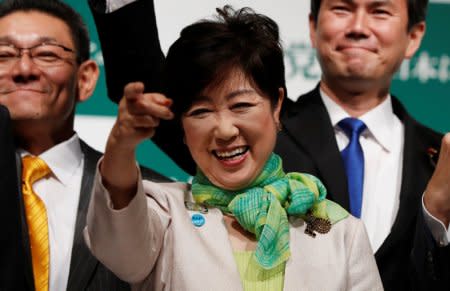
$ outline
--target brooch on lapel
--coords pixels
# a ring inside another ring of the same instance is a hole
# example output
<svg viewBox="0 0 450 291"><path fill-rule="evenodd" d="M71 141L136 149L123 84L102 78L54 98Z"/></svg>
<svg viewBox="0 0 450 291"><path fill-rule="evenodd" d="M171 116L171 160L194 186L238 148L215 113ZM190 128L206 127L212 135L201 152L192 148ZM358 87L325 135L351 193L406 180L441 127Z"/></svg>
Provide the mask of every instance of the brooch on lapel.
<svg viewBox="0 0 450 291"><path fill-rule="evenodd" d="M184 203L187 210L196 212L200 212L198 213L194 213L191 217L191 221L193 225L197 227L201 227L205 224L206 220L203 214L207 214L208 213L208 209L205 205L192 202L188 201L185 201Z"/></svg>
<svg viewBox="0 0 450 291"><path fill-rule="evenodd" d="M316 237L316 232L321 233L319 234L324 234L329 232L331 228L331 222L327 219L320 218L313 216L309 211L306 215L305 219L304 219L307 225L306 224L305 234L307 234L314 238Z"/></svg>
<svg viewBox="0 0 450 291"><path fill-rule="evenodd" d="M206 221L204 216L201 214L197 213L192 215L191 220L194 226L199 227L203 226L204 225Z"/></svg>
<svg viewBox="0 0 450 291"><path fill-rule="evenodd" d="M433 167L437 167L436 166L438 159L438 154L439 156L438 150L432 147L430 147L427 149L427 153L430 159L430 161Z"/></svg>

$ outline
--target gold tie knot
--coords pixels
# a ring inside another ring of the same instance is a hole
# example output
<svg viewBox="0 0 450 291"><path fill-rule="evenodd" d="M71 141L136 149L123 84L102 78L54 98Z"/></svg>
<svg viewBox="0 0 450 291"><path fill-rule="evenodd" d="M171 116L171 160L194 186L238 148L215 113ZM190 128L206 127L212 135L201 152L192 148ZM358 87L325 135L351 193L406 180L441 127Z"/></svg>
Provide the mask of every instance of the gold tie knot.
<svg viewBox="0 0 450 291"><path fill-rule="evenodd" d="M22 158L23 169L22 174L22 180L24 184L27 188L31 189L32 184L38 180L48 175L51 171L47 164L43 160L38 157L30 156L28 155Z"/></svg>

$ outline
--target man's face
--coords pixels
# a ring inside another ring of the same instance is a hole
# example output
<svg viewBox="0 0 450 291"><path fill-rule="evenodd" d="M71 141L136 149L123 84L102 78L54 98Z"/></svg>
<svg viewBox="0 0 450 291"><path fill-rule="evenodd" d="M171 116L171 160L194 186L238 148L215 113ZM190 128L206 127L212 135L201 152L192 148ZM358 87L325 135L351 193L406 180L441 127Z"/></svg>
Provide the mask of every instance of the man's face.
<svg viewBox="0 0 450 291"><path fill-rule="evenodd" d="M0 19L0 43L4 49L0 54L0 103L8 108L14 122L31 125L42 124L58 130L72 125L73 114L76 101L77 83L77 71L76 56L74 52L58 49L58 46L49 46L49 50L43 49L38 55L30 50L22 50L22 55L14 59L8 52L8 46L13 46L19 48L30 48L44 43L60 45L75 51L69 28L62 20L41 12L33 11L29 12L15 12ZM45 56L53 52L52 48L63 58L56 62L50 61L53 55Z"/></svg>
<svg viewBox="0 0 450 291"><path fill-rule="evenodd" d="M322 0L317 22L310 18L310 34L312 45L316 48L318 57L322 70L324 80L351 81L359 81L357 85L367 82L372 83L389 84L393 75L405 58L410 58L418 48L425 29L425 24L421 23L415 26L409 31L407 30L408 16L406 0Z"/></svg>

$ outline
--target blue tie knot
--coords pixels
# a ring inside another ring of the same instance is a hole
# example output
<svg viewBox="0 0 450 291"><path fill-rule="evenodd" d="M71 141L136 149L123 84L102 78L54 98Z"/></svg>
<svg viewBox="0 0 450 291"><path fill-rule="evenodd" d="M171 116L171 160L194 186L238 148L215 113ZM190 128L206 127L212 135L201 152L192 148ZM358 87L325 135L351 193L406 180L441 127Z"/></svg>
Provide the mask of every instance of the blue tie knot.
<svg viewBox="0 0 450 291"><path fill-rule="evenodd" d="M350 117L342 119L339 123L338 122L339 127L343 130L350 139L352 139L352 137L359 137L359 136L366 127L365 123L359 119Z"/></svg>

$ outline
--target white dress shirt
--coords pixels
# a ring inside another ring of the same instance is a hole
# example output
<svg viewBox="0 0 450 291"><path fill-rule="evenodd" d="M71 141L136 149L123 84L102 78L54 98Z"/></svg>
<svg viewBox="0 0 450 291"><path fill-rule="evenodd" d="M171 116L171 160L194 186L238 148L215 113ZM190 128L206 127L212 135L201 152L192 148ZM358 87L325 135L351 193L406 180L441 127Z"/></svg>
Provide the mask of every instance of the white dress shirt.
<svg viewBox="0 0 450 291"><path fill-rule="evenodd" d="M364 153L365 165L364 172L363 199L361 217L366 227L373 250L376 252L388 235L398 213L402 176L403 153L404 139L404 125L393 112L391 99L389 95L381 104L359 117L367 126L360 137L360 143ZM336 123L350 115L321 90L320 93L333 125L338 146L341 152L348 145L349 139L345 133ZM447 246L450 240L450 228L446 229L443 223L429 213L422 202L422 207L425 221L433 236L440 246Z"/></svg>
<svg viewBox="0 0 450 291"><path fill-rule="evenodd" d="M444 247L448 245L450 241L450 227L446 228L444 224L430 213L429 212L426 208L423 201L423 196L422 198L422 207L425 221L433 236L435 240L439 245L439 246Z"/></svg>
<svg viewBox="0 0 450 291"><path fill-rule="evenodd" d="M393 112L390 95L383 102L373 109L358 118L366 124L366 128L360 136L360 142L364 155L364 174L363 199L361 213L361 217L366 227L372 248L376 252L390 232L398 211L402 172L402 164L404 137L404 126ZM349 139L343 130L337 125L340 120L351 116L321 90L322 99L329 114L333 125L338 146L341 152L348 145Z"/></svg>
<svg viewBox="0 0 450 291"><path fill-rule="evenodd" d="M39 157L45 161L53 173L48 178L42 179L34 183L33 188L36 193L42 200L45 204L48 218L49 242L50 250L49 291L55 291L66 290L69 274L76 219L80 193L81 182L83 171L83 154L81 150L78 136L76 134L68 140L53 147L40 155ZM21 156L30 154L23 150L19 150Z"/></svg>

